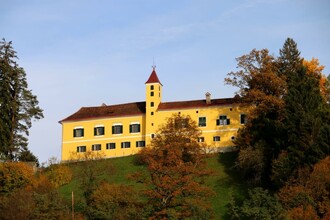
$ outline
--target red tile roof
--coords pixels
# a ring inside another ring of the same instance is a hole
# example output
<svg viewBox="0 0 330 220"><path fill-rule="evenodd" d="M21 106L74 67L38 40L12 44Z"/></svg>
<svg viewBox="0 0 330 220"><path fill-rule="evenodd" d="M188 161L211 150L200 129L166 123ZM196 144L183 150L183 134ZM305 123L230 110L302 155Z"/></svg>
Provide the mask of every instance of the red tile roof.
<svg viewBox="0 0 330 220"><path fill-rule="evenodd" d="M155 68L153 68L153 70L149 78L146 82L145 84L150 83L160 83L162 85L156 73Z"/></svg>
<svg viewBox="0 0 330 220"><path fill-rule="evenodd" d="M128 116L141 115L145 114L146 104L145 102L137 102L133 103L122 104L107 106L87 107L83 107L77 111L77 112L62 120L59 122L77 121L91 119L103 118L122 117ZM223 99L213 99L210 104L206 104L206 100L179 101L175 102L169 102L161 103L158 107L158 111L167 110L176 110L194 108L203 108L207 107L216 106L229 105L235 103L235 98L225 98Z"/></svg>
<svg viewBox="0 0 330 220"><path fill-rule="evenodd" d="M102 118L121 117L126 116L141 115L145 114L145 102L134 102L136 103L131 103L115 105L107 106L87 107L83 107L80 109L75 113L64 119L60 121L60 123L70 121L77 121L89 119Z"/></svg>
<svg viewBox="0 0 330 220"><path fill-rule="evenodd" d="M206 100L205 99L201 100L181 101L174 102L170 102L160 103L158 110L165 110L178 109L199 108L214 106L229 105L235 103L235 102L234 98L226 98L222 99L212 99L210 104L206 104Z"/></svg>

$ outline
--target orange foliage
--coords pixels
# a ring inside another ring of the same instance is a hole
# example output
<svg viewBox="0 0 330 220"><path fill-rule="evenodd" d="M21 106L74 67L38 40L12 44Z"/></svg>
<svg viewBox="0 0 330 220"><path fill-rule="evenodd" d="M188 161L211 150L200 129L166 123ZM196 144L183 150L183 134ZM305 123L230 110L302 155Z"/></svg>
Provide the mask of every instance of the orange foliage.
<svg viewBox="0 0 330 220"><path fill-rule="evenodd" d="M168 118L166 124L162 125L156 135L151 144L151 148L145 148L141 153L148 166L149 178L144 178L137 175L138 180L147 185L145 193L149 200L152 211L151 217L155 219L180 218L195 217L201 214L211 216L209 198L212 194L211 190L203 185L203 177L211 173L205 168L205 164L203 160L203 146L197 141L201 133L196 124L190 117L186 117L182 115L174 115L170 118Z"/></svg>
<svg viewBox="0 0 330 220"><path fill-rule="evenodd" d="M319 60L315 58L311 58L313 59L309 61L307 60L303 60L303 65L305 66L307 74L311 75L319 79L319 83L321 94L325 99L327 95L327 80L326 76L322 74L322 70L323 71L325 67L324 66L319 64Z"/></svg>
<svg viewBox="0 0 330 220"><path fill-rule="evenodd" d="M315 220L319 219L319 218L313 207L310 205L309 205L305 208L302 206L293 208L288 211L288 216L290 220Z"/></svg>
<svg viewBox="0 0 330 220"><path fill-rule="evenodd" d="M304 216L305 215L311 217L306 219L314 219L314 213L325 219L330 213L330 155L316 164L314 166L312 171L307 170L309 169L300 170L299 174L297 179L292 179L279 191L278 196L284 207L288 210L290 215ZM295 219L304 219L306 218L292 218ZM313 212L310 210L313 209Z"/></svg>

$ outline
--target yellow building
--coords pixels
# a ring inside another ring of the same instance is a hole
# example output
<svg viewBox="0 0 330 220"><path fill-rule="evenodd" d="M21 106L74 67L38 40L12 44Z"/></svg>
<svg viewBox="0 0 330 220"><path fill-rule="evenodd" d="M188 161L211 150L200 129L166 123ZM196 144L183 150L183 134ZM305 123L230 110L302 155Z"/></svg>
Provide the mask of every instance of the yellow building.
<svg viewBox="0 0 330 220"><path fill-rule="evenodd" d="M238 130L246 121L246 117L247 109L242 109L237 102L235 103L233 98L217 99L211 99L210 93L206 93L206 98L202 100L183 101L175 102L162 102L162 85L153 66L153 70L149 78L146 82L146 101L114 105L105 105L94 107L83 107L70 116L60 121L62 125L62 161L71 160L89 151L99 152L106 157L120 157L135 154L142 148L150 144L150 142L159 126L164 123L166 118L171 117L174 113L178 114L189 115L192 119L196 121L202 132L202 136L198 139L209 146L209 150L214 152L229 150L233 148L233 142Z"/></svg>

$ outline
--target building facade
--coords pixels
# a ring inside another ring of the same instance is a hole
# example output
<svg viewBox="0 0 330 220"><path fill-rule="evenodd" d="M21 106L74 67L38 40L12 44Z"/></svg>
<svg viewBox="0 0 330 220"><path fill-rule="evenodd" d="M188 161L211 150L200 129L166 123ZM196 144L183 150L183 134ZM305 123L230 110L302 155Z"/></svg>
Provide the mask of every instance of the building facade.
<svg viewBox="0 0 330 220"><path fill-rule="evenodd" d="M206 98L202 100L183 101L175 102L162 102L162 85L158 77L154 66L152 72L145 84L146 100L143 102L138 102L115 105L105 105L94 107L83 107L73 114L59 122L62 124L62 161L74 160L79 158L79 156L91 151L99 153L105 157L120 157L135 154L144 147L149 145L159 126L165 122L167 118L175 114L189 115L192 119L196 121L202 133L199 141L205 143L210 151L226 151L234 146L233 141L237 133L238 129L246 123L247 113L248 108L243 108L231 98L219 99L212 99L210 94L206 92Z"/></svg>

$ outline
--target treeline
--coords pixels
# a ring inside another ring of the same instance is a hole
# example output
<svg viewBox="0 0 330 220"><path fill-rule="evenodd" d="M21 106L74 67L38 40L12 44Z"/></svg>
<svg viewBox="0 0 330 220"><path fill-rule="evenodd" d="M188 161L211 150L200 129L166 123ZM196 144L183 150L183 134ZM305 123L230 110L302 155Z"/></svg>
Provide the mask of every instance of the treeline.
<svg viewBox="0 0 330 220"><path fill-rule="evenodd" d="M322 73L324 66L320 65L316 58L309 61L302 58L296 44L293 39L288 38L281 49L278 57L271 55L267 49L259 50L253 50L248 54L237 58L239 71L230 72L225 80L226 83L239 88L236 98L243 105L252 106L246 126L239 130L235 143L239 148L237 166L246 180L255 188L249 192L248 201L233 201L231 205L231 214L238 219L279 219L287 217L291 219L330 219L330 213L330 123L330 75L327 79Z"/></svg>

